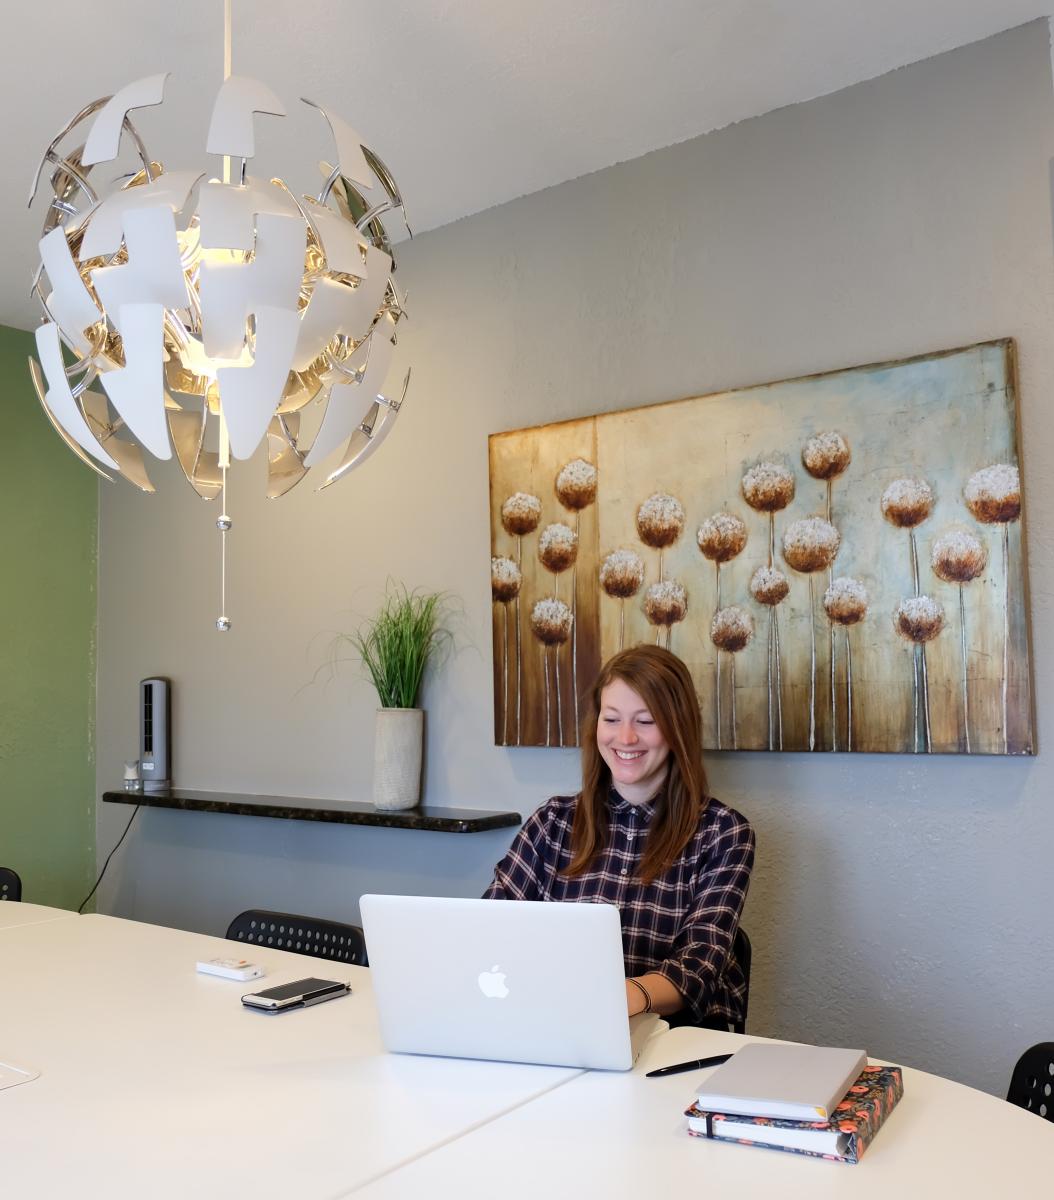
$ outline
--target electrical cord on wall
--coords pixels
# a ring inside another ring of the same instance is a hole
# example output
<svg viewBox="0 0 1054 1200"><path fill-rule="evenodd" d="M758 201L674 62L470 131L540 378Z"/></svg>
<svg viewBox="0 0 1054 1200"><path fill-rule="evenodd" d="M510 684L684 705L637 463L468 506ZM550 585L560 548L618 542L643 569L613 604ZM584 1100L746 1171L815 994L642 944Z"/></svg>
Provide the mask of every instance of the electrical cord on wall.
<svg viewBox="0 0 1054 1200"><path fill-rule="evenodd" d="M123 833L118 841L109 854L91 890L78 907L78 914L83 913L84 908L94 895L102 880L113 856L124 840L141 806L140 804L136 804Z"/></svg>

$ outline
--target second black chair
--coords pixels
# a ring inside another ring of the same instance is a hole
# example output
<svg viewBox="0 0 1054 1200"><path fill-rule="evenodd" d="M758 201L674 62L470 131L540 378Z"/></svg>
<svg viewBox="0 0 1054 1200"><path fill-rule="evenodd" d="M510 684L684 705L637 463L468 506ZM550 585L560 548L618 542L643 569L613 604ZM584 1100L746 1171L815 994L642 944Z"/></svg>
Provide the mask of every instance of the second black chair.
<svg viewBox="0 0 1054 1200"><path fill-rule="evenodd" d="M1054 1042L1043 1042L1032 1046L1023 1053L1014 1068L1007 1096L1009 1102L1033 1112L1047 1120L1054 1122Z"/></svg>
<svg viewBox="0 0 1054 1200"><path fill-rule="evenodd" d="M225 935L228 939L364 966L368 965L363 931L359 926L324 919L265 910L247 910L233 919Z"/></svg>
<svg viewBox="0 0 1054 1200"><path fill-rule="evenodd" d="M0 867L0 901L20 901L22 888L20 877L13 869Z"/></svg>

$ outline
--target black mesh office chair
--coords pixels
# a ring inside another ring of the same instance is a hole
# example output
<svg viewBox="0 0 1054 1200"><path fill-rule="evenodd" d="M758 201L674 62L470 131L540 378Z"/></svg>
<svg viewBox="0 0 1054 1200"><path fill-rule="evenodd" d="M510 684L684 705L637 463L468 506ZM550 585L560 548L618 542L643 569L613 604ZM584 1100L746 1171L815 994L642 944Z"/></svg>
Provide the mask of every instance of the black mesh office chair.
<svg viewBox="0 0 1054 1200"><path fill-rule="evenodd" d="M719 1017L708 1017L701 1020L695 1019L689 1010L683 1010L666 1019L672 1028L687 1025L724 1031L729 1031L741 1034L745 1033L749 994L752 949L749 937L743 929L739 926L733 939L732 952L739 964L743 974L745 982L742 1020L735 1022L726 1021Z"/></svg>
<svg viewBox="0 0 1054 1200"><path fill-rule="evenodd" d="M340 922L306 916L263 910L248 910L235 917L225 933L227 939L272 947L278 949L364 966L368 965L363 931L360 927Z"/></svg>
<svg viewBox="0 0 1054 1200"><path fill-rule="evenodd" d="M22 887L19 875L12 869L0 867L0 901L20 901Z"/></svg>
<svg viewBox="0 0 1054 1200"><path fill-rule="evenodd" d="M1032 1046L1023 1053L1013 1071L1007 1096L1009 1102L1032 1112L1049 1121L1054 1122L1054 1042L1043 1042Z"/></svg>

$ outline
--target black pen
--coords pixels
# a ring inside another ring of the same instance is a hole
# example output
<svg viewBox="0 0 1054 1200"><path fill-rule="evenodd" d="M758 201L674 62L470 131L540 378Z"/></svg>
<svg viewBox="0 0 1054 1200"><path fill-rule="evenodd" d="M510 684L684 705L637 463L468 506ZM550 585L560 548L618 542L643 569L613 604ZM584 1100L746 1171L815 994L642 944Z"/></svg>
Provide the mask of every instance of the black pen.
<svg viewBox="0 0 1054 1200"><path fill-rule="evenodd" d="M654 1070L646 1073L646 1077L661 1077L714 1066L727 1062L732 1056L731 1052L696 1060L675 1064Z"/></svg>

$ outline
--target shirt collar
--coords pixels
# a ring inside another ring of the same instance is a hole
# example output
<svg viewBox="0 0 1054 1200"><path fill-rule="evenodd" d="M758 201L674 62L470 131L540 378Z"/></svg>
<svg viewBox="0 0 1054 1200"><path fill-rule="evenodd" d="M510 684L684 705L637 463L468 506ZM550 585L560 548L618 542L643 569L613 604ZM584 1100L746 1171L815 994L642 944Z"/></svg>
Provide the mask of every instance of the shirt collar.
<svg viewBox="0 0 1054 1200"><path fill-rule="evenodd" d="M634 815L644 824L649 824L656 811L662 790L651 799L643 803L633 804L620 795L616 788L612 786L609 793L609 802L612 813L621 819L626 818L632 819Z"/></svg>

